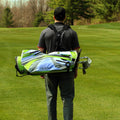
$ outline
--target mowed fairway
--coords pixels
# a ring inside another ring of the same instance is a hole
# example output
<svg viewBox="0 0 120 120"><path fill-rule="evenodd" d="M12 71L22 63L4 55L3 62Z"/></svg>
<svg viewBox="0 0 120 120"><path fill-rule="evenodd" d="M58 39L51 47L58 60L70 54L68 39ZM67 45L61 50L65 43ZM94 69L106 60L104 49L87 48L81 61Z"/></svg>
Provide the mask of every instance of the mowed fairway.
<svg viewBox="0 0 120 120"><path fill-rule="evenodd" d="M75 88L74 111L74 120L120 120L120 23L108 23L110 24L105 24L85 26L74 26L72 27L78 34L79 41L82 49L82 53L81 56L89 56L93 61L90 68L87 70L87 74L85 75L82 74L82 70L79 70L77 79L75 79ZM23 49L37 49L37 46L39 39L40 34L44 27L39 28L0 28L0 120L47 120L47 109L44 79L42 79L38 76L34 76L16 77L16 72L14 67L15 63L15 56L20 55ZM58 120L63 120L62 107L62 102L60 97L60 93L58 90Z"/></svg>

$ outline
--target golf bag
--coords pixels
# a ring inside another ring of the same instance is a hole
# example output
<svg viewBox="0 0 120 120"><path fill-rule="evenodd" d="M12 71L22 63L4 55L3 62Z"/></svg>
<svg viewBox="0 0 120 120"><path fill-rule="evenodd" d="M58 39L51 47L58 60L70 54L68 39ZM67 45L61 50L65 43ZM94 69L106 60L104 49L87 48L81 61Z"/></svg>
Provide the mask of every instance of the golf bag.
<svg viewBox="0 0 120 120"><path fill-rule="evenodd" d="M15 67L17 71L18 72L23 75L41 75L47 73L66 72L68 72L73 70L74 68L75 63L77 58L77 52L75 51L56 52L52 52L48 54L45 54L37 50L23 50L21 56L16 57L15 62L16 60L16 63Z"/></svg>
<svg viewBox="0 0 120 120"><path fill-rule="evenodd" d="M86 69L90 66L91 62L92 62L90 58L86 57L80 57L81 49L78 54L76 51L72 51L52 52L48 54L45 54L37 50L23 50L21 56L17 56L15 59L16 63L15 67L16 69L16 76L20 76L18 75L18 71L22 76L27 75L42 75L48 73L68 72L74 71L78 66L78 64L82 64L81 70L82 68L83 70L84 75L86 73L85 70ZM81 61L79 61L83 59L85 60Z"/></svg>

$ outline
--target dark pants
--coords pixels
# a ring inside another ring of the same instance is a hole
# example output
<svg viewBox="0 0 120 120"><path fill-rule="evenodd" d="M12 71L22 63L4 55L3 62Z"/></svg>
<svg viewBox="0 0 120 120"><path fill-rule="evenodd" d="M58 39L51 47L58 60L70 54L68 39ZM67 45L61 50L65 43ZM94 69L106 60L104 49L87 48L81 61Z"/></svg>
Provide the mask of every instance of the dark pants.
<svg viewBox="0 0 120 120"><path fill-rule="evenodd" d="M48 120L57 120L57 112L56 108L57 100L57 89L59 85L62 100L63 102L63 110L64 120L73 120L73 106L74 90L74 73L72 72L69 73L65 73L49 74L45 75L45 79L46 91L47 100L48 112Z"/></svg>

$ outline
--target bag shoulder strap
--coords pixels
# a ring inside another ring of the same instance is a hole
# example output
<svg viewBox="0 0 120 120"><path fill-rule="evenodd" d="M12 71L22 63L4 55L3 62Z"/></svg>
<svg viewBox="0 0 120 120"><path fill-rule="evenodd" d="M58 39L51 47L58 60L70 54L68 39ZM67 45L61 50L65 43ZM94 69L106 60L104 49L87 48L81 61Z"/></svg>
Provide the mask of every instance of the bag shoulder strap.
<svg viewBox="0 0 120 120"><path fill-rule="evenodd" d="M57 33L57 31L54 25L52 24L51 23L48 27L56 33Z"/></svg>
<svg viewBox="0 0 120 120"><path fill-rule="evenodd" d="M50 24L48 27L56 33L59 32L55 29L57 28L53 25L55 24ZM68 25L64 25L63 30L62 28L61 32L70 28L70 26Z"/></svg>

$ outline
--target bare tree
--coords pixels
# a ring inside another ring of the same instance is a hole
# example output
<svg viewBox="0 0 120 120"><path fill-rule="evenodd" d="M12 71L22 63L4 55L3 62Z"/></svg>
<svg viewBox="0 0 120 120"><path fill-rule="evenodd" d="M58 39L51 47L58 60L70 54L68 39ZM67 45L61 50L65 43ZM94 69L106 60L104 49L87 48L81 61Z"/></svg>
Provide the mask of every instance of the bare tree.
<svg viewBox="0 0 120 120"><path fill-rule="evenodd" d="M30 7L32 14L32 15L34 18L37 11L37 0L29 0L29 3L28 3Z"/></svg>
<svg viewBox="0 0 120 120"><path fill-rule="evenodd" d="M22 0L20 0L20 6L21 8L23 4Z"/></svg>
<svg viewBox="0 0 120 120"><path fill-rule="evenodd" d="M5 7L10 7L11 5L10 1L6 0L5 3Z"/></svg>
<svg viewBox="0 0 120 120"><path fill-rule="evenodd" d="M1 13L1 8L3 5L2 6L2 1L0 0L0 11Z"/></svg>
<svg viewBox="0 0 120 120"><path fill-rule="evenodd" d="M19 22L20 16L19 12L20 13L18 5L18 1L17 3L16 0L14 0L14 2L12 8L12 12L14 16L13 15L14 25L16 27L20 27Z"/></svg>
<svg viewBox="0 0 120 120"><path fill-rule="evenodd" d="M1 20L2 22L2 17L4 9L4 7L2 3L2 0L0 0L0 27L2 25Z"/></svg>
<svg viewBox="0 0 120 120"><path fill-rule="evenodd" d="M16 7L17 7L17 5L16 0L14 0L13 6Z"/></svg>
<svg viewBox="0 0 120 120"><path fill-rule="evenodd" d="M47 4L47 1L49 0L27 0L29 1L23 0L14 0L14 2L12 2L11 10L13 14L13 18L15 27L32 27L33 25L33 21L35 20L36 16L36 14L39 14L40 12L44 14L48 9L49 8ZM9 0L5 0L5 6L9 6L10 5ZM2 7L0 5L0 11ZM0 20L1 18L1 13L0 15ZM1 3L2 0L0 0Z"/></svg>
<svg viewBox="0 0 120 120"><path fill-rule="evenodd" d="M1 0L0 1L0 22L2 17L2 15L1 17L2 7Z"/></svg>
<svg viewBox="0 0 120 120"><path fill-rule="evenodd" d="M43 12L44 10L44 0L38 0L38 11L39 11Z"/></svg>
<svg viewBox="0 0 120 120"><path fill-rule="evenodd" d="M38 0L38 4L37 8L38 6L38 11L40 11L44 13L44 12L48 11L49 8L47 4L48 0Z"/></svg>

